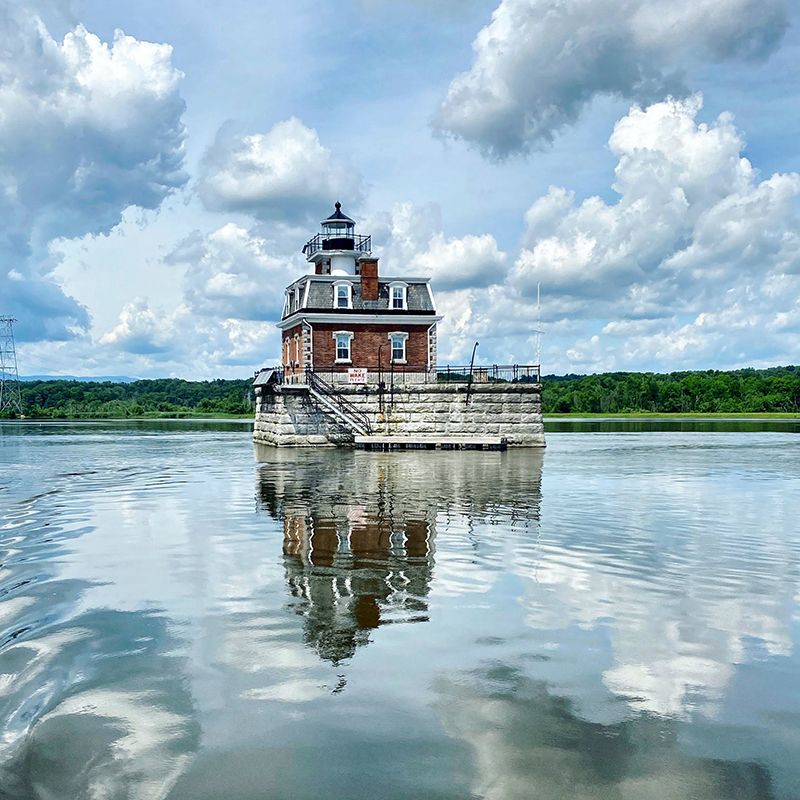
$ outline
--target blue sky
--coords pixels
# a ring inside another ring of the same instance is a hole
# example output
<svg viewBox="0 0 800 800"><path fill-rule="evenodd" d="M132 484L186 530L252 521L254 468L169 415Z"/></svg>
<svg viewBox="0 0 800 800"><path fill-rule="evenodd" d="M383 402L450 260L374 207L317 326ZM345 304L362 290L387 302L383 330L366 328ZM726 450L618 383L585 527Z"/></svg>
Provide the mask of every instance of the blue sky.
<svg viewBox="0 0 800 800"><path fill-rule="evenodd" d="M535 359L535 286L542 284L543 364L546 371L658 370L796 364L800 303L800 105L798 9L784 0L443 0L251 3L129 2L0 3L0 25L7 47L0 55L1 311L18 317L19 356L23 373L167 375L195 378L244 375L279 354L274 323L285 285L305 269L299 249L337 198L379 245L383 273L431 274L441 312L440 361L465 361L476 339L482 361L527 363Z"/></svg>

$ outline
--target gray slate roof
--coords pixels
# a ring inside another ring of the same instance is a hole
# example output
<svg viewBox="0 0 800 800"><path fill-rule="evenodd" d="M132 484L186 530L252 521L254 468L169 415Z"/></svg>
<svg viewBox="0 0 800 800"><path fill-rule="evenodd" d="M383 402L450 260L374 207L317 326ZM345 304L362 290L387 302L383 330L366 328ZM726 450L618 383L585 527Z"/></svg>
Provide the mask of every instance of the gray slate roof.
<svg viewBox="0 0 800 800"><path fill-rule="evenodd" d="M359 281L352 281L352 311L378 312L383 311L390 311L389 288L389 282L379 282L379 300L371 301L364 300L361 295L361 286ZM315 281L310 277L311 284L305 311L324 310L335 310L333 283L328 281ZM435 310L431 302L430 294L425 283L411 283L407 283L407 306L406 313L433 313ZM393 310L397 313L404 313L397 310Z"/></svg>

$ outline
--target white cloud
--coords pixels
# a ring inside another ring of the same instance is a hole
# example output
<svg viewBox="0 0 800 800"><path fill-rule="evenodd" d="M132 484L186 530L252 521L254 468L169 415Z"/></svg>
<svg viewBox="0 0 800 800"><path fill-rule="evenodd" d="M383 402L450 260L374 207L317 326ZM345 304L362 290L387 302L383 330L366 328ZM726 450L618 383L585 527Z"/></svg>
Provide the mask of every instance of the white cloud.
<svg viewBox="0 0 800 800"><path fill-rule="evenodd" d="M504 281L508 266L508 255L500 249L496 240L491 234L469 235L462 237L446 237L442 229L442 216L439 207L433 204L419 206L409 202L402 202L394 205L391 212L383 212L365 220L364 230L372 233L374 250L382 259L381 273L385 275L401 275L428 276L432 278L434 291L473 287L484 287Z"/></svg>
<svg viewBox="0 0 800 800"><path fill-rule="evenodd" d="M280 317L283 303L283 288L306 269L297 258L277 257L271 254L270 243L256 233L233 223L228 223L205 237L196 232L183 241L166 259L169 264L185 265L184 288L185 302L195 314L243 320L275 320Z"/></svg>
<svg viewBox="0 0 800 800"><path fill-rule="evenodd" d="M581 372L622 369L679 369L709 365L735 366L797 361L786 331L792 330L800 302L800 228L797 209L800 177L792 172L763 178L743 154L744 140L728 113L707 124L699 121L703 100L697 95L683 100L668 99L643 109L635 106L615 126L608 146L617 159L613 189L616 201L593 197L580 201L565 187L553 187L528 208L520 249L515 257L505 253L491 234L471 234L458 238L445 236L439 206L402 203L365 221L364 229L372 233L382 260L381 274L430 274L442 320L439 343L440 362L455 364L468 360L475 341L480 341L477 358L484 363L531 363L537 358L537 284L543 286L543 359L547 371Z"/></svg>
<svg viewBox="0 0 800 800"><path fill-rule="evenodd" d="M223 376L239 377L266 363L275 361L279 352L279 339L273 323L198 314L185 303L172 310L153 308L147 300L139 298L123 307L116 325L89 348L90 355L85 366L94 373L107 373L112 367L116 374L123 372L135 376L156 374L183 377L190 375L203 380Z"/></svg>
<svg viewBox="0 0 800 800"><path fill-rule="evenodd" d="M505 276L507 255L499 249L495 239L491 234L470 235L460 238L447 239L440 233L434 236L429 243L427 250L416 255L410 262L410 269L417 274L430 276L438 288L449 289L467 286L481 287L502 281Z"/></svg>
<svg viewBox="0 0 800 800"><path fill-rule="evenodd" d="M795 362L798 354L786 332L794 329L800 305L800 175L791 172L762 178L743 153L744 141L728 113L708 124L697 121L703 102L696 96L683 100L667 100L643 109L635 107L616 124L608 146L618 160L613 187L619 198L612 203L593 196L580 202L564 187L552 187L527 210L522 244L505 282L483 289L473 274L455 291L438 292L439 308L447 315L441 327L440 353L449 360L468 357L473 341L481 341L479 355L520 363L534 359L537 285L543 287L544 357L546 370L579 372L624 369L667 369L694 368L711 364L730 367ZM437 252L434 238L410 259L434 271L437 261L421 254Z"/></svg>
<svg viewBox="0 0 800 800"><path fill-rule="evenodd" d="M60 41L54 40L37 17L4 3L0 32L6 45L0 55L0 212L3 218L0 253L13 274L0 273L0 288L5 310L19 317L21 339L65 339L88 327L88 312L48 277L54 265L47 248L54 238L106 232L117 223L123 210L131 204L154 209L172 191L186 182L183 166L185 129L181 119L185 106L178 89L182 74L171 64L171 46L140 41L117 30L110 45L79 25Z"/></svg>
<svg viewBox="0 0 800 800"><path fill-rule="evenodd" d="M743 279L753 280L800 269L800 239L796 199L800 193L800 174L776 174L762 181L742 152L744 143L730 115L724 114L710 125L697 122L701 101L697 96L686 101L668 100L643 109L636 107L616 125L608 146L618 158L614 187L620 198L612 204L592 196L579 204L563 189L553 188L528 210L524 246L511 272L511 281L523 294L532 295L538 281L546 285L548 293L582 299L581 316L599 318L609 310L630 317L672 316L675 312L694 313L706 310L705 303L717 305L722 294Z"/></svg>
<svg viewBox="0 0 800 800"><path fill-rule="evenodd" d="M777 47L789 23L786 0L674 0L667 4L653 0L501 0L489 24L480 31L473 43L474 59L470 69L454 77L435 117L435 127L479 146L486 153L499 158L551 140L561 128L575 122L586 105L597 95L613 95L648 103L670 93L685 94L683 74L686 67L699 61L764 58Z"/></svg>
<svg viewBox="0 0 800 800"><path fill-rule="evenodd" d="M110 345L133 354L151 355L167 351L172 343L172 325L165 324L165 320L152 311L146 299L138 298L125 305L120 313L118 324L110 331L99 338L99 345Z"/></svg>
<svg viewBox="0 0 800 800"><path fill-rule="evenodd" d="M206 236L197 231L184 239L164 260L169 267L183 270L183 302L174 309L155 307L145 298L138 298L123 307L116 324L98 339L97 359L104 360L123 359L133 374L150 374L155 367L160 373L200 375L206 377L232 373L240 375L275 359L279 350L278 337L274 324L282 311L283 288L302 271L290 258L271 255L272 244L253 231L229 222Z"/></svg>
<svg viewBox="0 0 800 800"><path fill-rule="evenodd" d="M266 134L235 135L224 127L205 156L198 188L200 196L207 208L217 211L238 211L247 213L261 220L273 220L290 223L307 223L325 216L335 200L339 199L347 206L357 205L362 199L361 176L348 164L334 156L328 148L322 145L316 131L305 126L299 119L293 117L278 123Z"/></svg>

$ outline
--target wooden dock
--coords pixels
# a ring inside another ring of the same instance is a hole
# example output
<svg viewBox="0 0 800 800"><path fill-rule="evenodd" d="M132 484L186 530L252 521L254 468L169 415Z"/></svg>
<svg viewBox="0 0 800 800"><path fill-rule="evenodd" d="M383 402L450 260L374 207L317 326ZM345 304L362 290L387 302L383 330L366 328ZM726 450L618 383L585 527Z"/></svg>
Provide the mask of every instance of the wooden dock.
<svg viewBox="0 0 800 800"><path fill-rule="evenodd" d="M355 440L356 448L372 451L415 450L505 450L507 446L507 439L499 437L482 437L437 435L433 436L417 435L356 435Z"/></svg>

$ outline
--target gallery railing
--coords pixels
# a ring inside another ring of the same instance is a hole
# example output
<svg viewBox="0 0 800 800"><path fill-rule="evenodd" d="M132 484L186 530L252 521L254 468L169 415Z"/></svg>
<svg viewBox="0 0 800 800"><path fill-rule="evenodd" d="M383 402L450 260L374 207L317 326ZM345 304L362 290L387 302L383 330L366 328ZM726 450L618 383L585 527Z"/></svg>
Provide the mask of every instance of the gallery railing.
<svg viewBox="0 0 800 800"><path fill-rule="evenodd" d="M351 237L337 236L319 233L309 240L303 248L303 255L310 256L319 251L336 250L352 250L361 253L367 254L371 253L371 236L357 235Z"/></svg>

